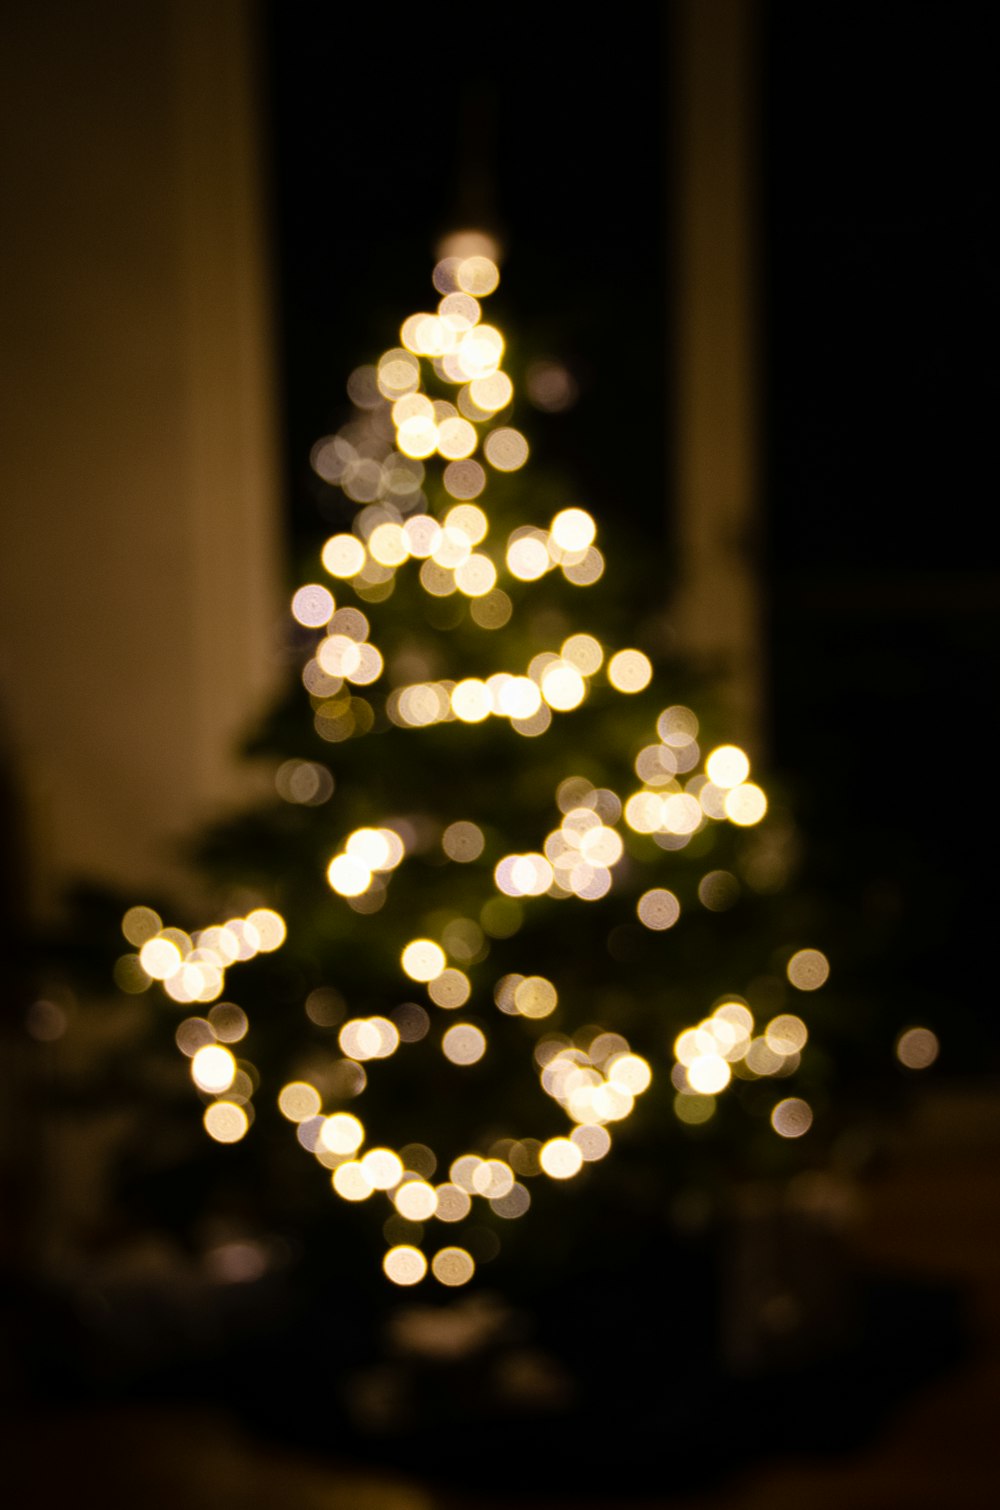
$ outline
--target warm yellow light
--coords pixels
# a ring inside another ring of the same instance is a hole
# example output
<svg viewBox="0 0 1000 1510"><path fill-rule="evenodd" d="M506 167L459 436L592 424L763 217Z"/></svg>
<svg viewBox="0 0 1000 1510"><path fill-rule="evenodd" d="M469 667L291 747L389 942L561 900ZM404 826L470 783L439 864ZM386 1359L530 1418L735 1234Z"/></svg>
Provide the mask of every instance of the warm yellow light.
<svg viewBox="0 0 1000 1510"><path fill-rule="evenodd" d="M687 1077L692 1089L702 1094L716 1094L727 1086L731 1077L730 1064L719 1053L706 1053L698 1056L687 1067Z"/></svg>
<svg viewBox="0 0 1000 1510"><path fill-rule="evenodd" d="M407 318L400 329L400 341L405 348L418 355L440 356L448 349L443 330L439 330L440 320L427 312L417 312Z"/></svg>
<svg viewBox="0 0 1000 1510"><path fill-rule="evenodd" d="M368 549L373 559L383 566L396 567L405 562L410 554L408 538L402 526L392 522L387 522L377 526L368 538Z"/></svg>
<svg viewBox="0 0 1000 1510"><path fill-rule="evenodd" d="M544 1018L553 1012L558 1002L558 994L552 982L542 976L530 976L521 981L514 990L513 999L516 1010L522 1016L534 1019Z"/></svg>
<svg viewBox="0 0 1000 1510"><path fill-rule="evenodd" d="M742 1002L728 1001L717 1007L713 1013L713 1017L731 1024L739 1031L740 1035L746 1037L754 1028L754 1019L752 1014Z"/></svg>
<svg viewBox="0 0 1000 1510"><path fill-rule="evenodd" d="M358 857L350 854L341 854L332 859L327 868L327 880L332 889L340 895L347 897L359 896L367 890L371 883L372 876L370 868Z"/></svg>
<svg viewBox="0 0 1000 1510"><path fill-rule="evenodd" d="M326 624L335 612L335 601L328 589L318 584L308 584L298 589L293 596L291 606L293 616L302 626L317 628Z"/></svg>
<svg viewBox="0 0 1000 1510"><path fill-rule="evenodd" d="M800 1098L793 1097L781 1101L774 1108L771 1114L771 1126L781 1136L789 1139L803 1136L812 1125L813 1113L808 1103Z"/></svg>
<svg viewBox="0 0 1000 1510"><path fill-rule="evenodd" d="M768 1046L773 1052L785 1057L800 1052L805 1047L808 1037L808 1031L802 1019L792 1014L782 1014L772 1019L767 1025L764 1035Z"/></svg>
<svg viewBox="0 0 1000 1510"><path fill-rule="evenodd" d="M652 678L653 668L649 658L639 650L627 649L618 652L612 658L608 667L608 678L612 686L620 692L630 694L638 693L648 686Z"/></svg>
<svg viewBox="0 0 1000 1510"><path fill-rule="evenodd" d="M503 427L492 431L487 435L483 449L487 460L496 471L509 472L517 470L524 465L528 458L529 452L528 444L524 436L518 431L509 427Z"/></svg>
<svg viewBox="0 0 1000 1510"><path fill-rule="evenodd" d="M219 1044L208 1044L197 1050L191 1060L190 1067L192 1078L199 1089L208 1093L219 1094L229 1089L235 1079L237 1068L235 1058L228 1049Z"/></svg>
<svg viewBox="0 0 1000 1510"><path fill-rule="evenodd" d="M362 866L370 871L383 870L388 867L391 850L386 832L369 828L363 828L353 832L345 844L347 855L358 861Z"/></svg>
<svg viewBox="0 0 1000 1510"><path fill-rule="evenodd" d="M475 1190L478 1194L492 1200L502 1198L510 1192L515 1182L513 1171L503 1159L491 1158L482 1162L473 1172L472 1183Z"/></svg>
<svg viewBox="0 0 1000 1510"><path fill-rule="evenodd" d="M469 1194L455 1183L447 1182L436 1188L436 1206L434 1214L437 1219L449 1223L462 1221L469 1213L472 1204Z"/></svg>
<svg viewBox="0 0 1000 1510"><path fill-rule="evenodd" d="M479 298L489 296L499 284L499 271L495 263L490 257L482 255L471 255L460 260L455 272L455 280L459 288Z"/></svg>
<svg viewBox="0 0 1000 1510"><path fill-rule="evenodd" d="M162 919L153 909L143 906L134 906L127 910L122 920L122 933L131 944L138 948L158 934L162 927Z"/></svg>
<svg viewBox="0 0 1000 1510"><path fill-rule="evenodd" d="M602 553L592 545L580 558L575 555L567 555L559 565L566 580L576 586L591 586L600 579L605 569L605 562Z"/></svg>
<svg viewBox="0 0 1000 1510"><path fill-rule="evenodd" d="M676 749L684 748L693 742L698 732L699 724L697 717L692 710L682 705L674 705L662 711L657 722L657 732L664 744Z"/></svg>
<svg viewBox="0 0 1000 1510"><path fill-rule="evenodd" d="M478 443L478 435L473 425L466 419L457 416L445 420L437 429L437 449L440 455L450 460L463 460L471 456Z"/></svg>
<svg viewBox="0 0 1000 1510"><path fill-rule="evenodd" d="M272 909L261 908L252 910L245 921L257 931L257 948L262 952L270 953L276 951L284 942L287 935L286 925L282 917Z"/></svg>
<svg viewBox="0 0 1000 1510"><path fill-rule="evenodd" d="M541 679L541 692L548 705L558 711L568 711L580 705L587 693L587 685L579 671L568 662L558 659L544 669Z"/></svg>
<svg viewBox="0 0 1000 1510"><path fill-rule="evenodd" d="M905 1068L912 1070L922 1070L931 1066L937 1060L940 1050L938 1037L929 1029L921 1027L914 1027L904 1031L899 1037L896 1044L896 1054L899 1061Z"/></svg>
<svg viewBox="0 0 1000 1510"><path fill-rule="evenodd" d="M736 787L745 782L750 770L750 762L745 753L738 747L731 745L716 747L708 757L706 763L706 771L711 781L720 788L729 789Z"/></svg>
<svg viewBox="0 0 1000 1510"><path fill-rule="evenodd" d="M158 936L145 941L139 952L139 961L148 976L161 981L169 979L182 965L182 957L179 949L175 943L168 939Z"/></svg>
<svg viewBox="0 0 1000 1510"><path fill-rule="evenodd" d="M442 973L447 963L445 954L438 944L426 938L420 938L412 941L404 948L401 959L403 970L411 979L422 982L429 982Z"/></svg>
<svg viewBox="0 0 1000 1510"><path fill-rule="evenodd" d="M497 371L486 377L476 379L469 385L469 395L476 408L486 416L498 412L511 402L513 395L513 386L508 374Z"/></svg>
<svg viewBox="0 0 1000 1510"><path fill-rule="evenodd" d="M830 969L828 959L820 950L808 948L797 951L791 958L786 968L787 977L792 985L803 992L819 989L829 977Z"/></svg>
<svg viewBox="0 0 1000 1510"><path fill-rule="evenodd" d="M756 1075L764 1077L774 1075L783 1069L786 1057L772 1048L764 1036L754 1038L746 1050L744 1060L746 1067Z"/></svg>
<svg viewBox="0 0 1000 1510"><path fill-rule="evenodd" d="M551 560L543 538L531 534L519 536L509 542L506 554L506 564L511 574L520 580L531 581L539 579L551 567Z"/></svg>
<svg viewBox="0 0 1000 1510"><path fill-rule="evenodd" d="M580 633L571 636L564 641L560 652L562 659L570 663L584 676L592 676L601 666L604 654L602 646L596 638L588 634Z"/></svg>
<svg viewBox="0 0 1000 1510"><path fill-rule="evenodd" d="M444 689L433 684L422 684L418 683L403 689L400 694L398 706L400 716L403 722L414 727L424 727L439 721L446 717L450 709L450 701L447 693Z"/></svg>
<svg viewBox="0 0 1000 1510"><path fill-rule="evenodd" d="M316 658L321 668L333 677L352 677L361 666L362 656L362 646L347 634L335 633L327 636L317 647Z"/></svg>
<svg viewBox="0 0 1000 1510"><path fill-rule="evenodd" d="M393 1197L397 1211L409 1221L422 1222L433 1216L437 1208L437 1194L430 1184L422 1180L407 1180L398 1186Z"/></svg>
<svg viewBox="0 0 1000 1510"><path fill-rule="evenodd" d="M489 521L486 514L479 506L469 503L462 503L450 508L445 518L445 528L457 530L473 545L481 543L485 538L489 529Z"/></svg>
<svg viewBox="0 0 1000 1510"><path fill-rule="evenodd" d="M405 535L410 554L417 559L425 559L433 554L440 545L443 535L442 529L438 522L429 515L421 514L410 517L402 527Z"/></svg>
<svg viewBox="0 0 1000 1510"><path fill-rule="evenodd" d="M360 1168L365 1178L374 1189L388 1190L397 1185L401 1179L404 1171L402 1162L394 1151L380 1147L369 1150L360 1161Z"/></svg>
<svg viewBox="0 0 1000 1510"><path fill-rule="evenodd" d="M398 448L405 456L419 460L426 459L437 450L439 435L438 429L433 420L422 415L416 415L403 422L398 431L396 439Z"/></svg>
<svg viewBox="0 0 1000 1510"><path fill-rule="evenodd" d="M343 1053L350 1058L359 1061L387 1057L395 1051L400 1042L398 1030L389 1019L382 1017L352 1019L344 1024L338 1035L338 1043Z"/></svg>
<svg viewBox="0 0 1000 1510"><path fill-rule="evenodd" d="M365 1136L363 1125L356 1116L344 1112L338 1112L324 1119L319 1136L319 1143L330 1152L339 1155L349 1155L355 1153L362 1144Z"/></svg>
<svg viewBox="0 0 1000 1510"><path fill-rule="evenodd" d="M561 1180L570 1178L577 1174L582 1167L584 1161L582 1152L578 1145L568 1138L556 1137L544 1143L539 1153L539 1162L543 1171L552 1178Z"/></svg>
<svg viewBox="0 0 1000 1510"><path fill-rule="evenodd" d="M563 551L573 553L585 551L593 542L596 536L596 525L591 515L581 508L569 508L563 510L554 517L551 527L551 535L557 546Z"/></svg>
<svg viewBox="0 0 1000 1510"><path fill-rule="evenodd" d="M680 905L675 895L667 889L655 888L643 894L637 904L637 914L641 922L648 928L655 931L662 931L673 927L680 915Z"/></svg>
<svg viewBox="0 0 1000 1510"><path fill-rule="evenodd" d="M438 1251L433 1258L431 1267L435 1278L441 1283L450 1287L457 1287L468 1283L475 1271L475 1265L471 1256L466 1250L456 1247L448 1247Z"/></svg>
<svg viewBox="0 0 1000 1510"><path fill-rule="evenodd" d="M500 690L498 699L499 711L505 716L522 719L529 718L538 712L542 704L542 693L537 684L527 676L512 676L505 680Z"/></svg>
<svg viewBox="0 0 1000 1510"><path fill-rule="evenodd" d="M482 1031L473 1025L463 1023L455 1025L447 1030L442 1041L442 1048L445 1055L452 1063L461 1066L471 1065L479 1061L485 1053L487 1045L486 1038Z"/></svg>
<svg viewBox="0 0 1000 1510"><path fill-rule="evenodd" d="M242 1105L226 1101L217 1101L206 1108L203 1119L203 1125L210 1136L216 1141L222 1143L233 1143L239 1141L247 1132L249 1125L249 1119Z"/></svg>
<svg viewBox="0 0 1000 1510"><path fill-rule="evenodd" d="M552 884L554 874L552 866L542 854L530 853L525 855L513 855L505 857L495 868L494 877L497 887L508 896L539 896L545 893Z"/></svg>
<svg viewBox="0 0 1000 1510"><path fill-rule="evenodd" d="M435 420L435 411L433 403L425 394L414 392L396 401L392 407L392 415L393 421L397 428L404 424L409 420L417 418L431 420Z"/></svg>
<svg viewBox="0 0 1000 1510"><path fill-rule="evenodd" d="M492 710L492 700L486 683L476 678L467 678L457 684L452 691L450 699L452 710L457 718L463 722L472 723L481 722L489 716Z"/></svg>
<svg viewBox="0 0 1000 1510"><path fill-rule="evenodd" d="M218 1040L227 1043L238 1042L244 1038L249 1028L249 1021L242 1009L231 1003L220 1003L210 1009L209 1016L210 1027Z"/></svg>
<svg viewBox="0 0 1000 1510"><path fill-rule="evenodd" d="M723 804L726 815L737 826L751 826L761 821L767 810L767 798L762 789L753 783L746 783L736 786L728 791Z"/></svg>
<svg viewBox="0 0 1000 1510"><path fill-rule="evenodd" d="M617 863L623 852L623 842L616 830L601 824L588 830L580 837L580 852L590 865L609 867Z"/></svg>
<svg viewBox="0 0 1000 1510"><path fill-rule="evenodd" d="M632 1053L625 1053L613 1057L606 1068L605 1073L613 1084L634 1096L643 1093L652 1082L652 1071L647 1061L640 1056Z"/></svg>
<svg viewBox="0 0 1000 1510"><path fill-rule="evenodd" d="M571 1140L580 1150L584 1162L596 1162L605 1157L611 1148L611 1137L603 1125L590 1123L577 1126L570 1135Z"/></svg>
<svg viewBox="0 0 1000 1510"><path fill-rule="evenodd" d="M278 1097L278 1106L283 1115L291 1121L298 1123L318 1114L321 1108L321 1098L315 1087L307 1082L295 1081L283 1086Z"/></svg>
<svg viewBox="0 0 1000 1510"><path fill-rule="evenodd" d="M494 564L486 555L475 553L455 568L455 580L459 591L471 598L481 598L491 591L496 584L497 574Z"/></svg>
<svg viewBox="0 0 1000 1510"><path fill-rule="evenodd" d="M386 1275L393 1283L402 1286L411 1286L420 1282L427 1273L427 1262L423 1254L415 1247L403 1244L389 1249L383 1260L383 1268Z"/></svg>
<svg viewBox="0 0 1000 1510"><path fill-rule="evenodd" d="M404 348L396 348L385 353L380 360L377 372L377 386L383 396L393 401L397 398L414 391L419 386L420 368L417 359Z"/></svg>
<svg viewBox="0 0 1000 1510"><path fill-rule="evenodd" d="M384 668L383 656L373 644L361 643L358 647L357 663L353 669L344 673L347 680L357 685L369 685L378 679Z"/></svg>
<svg viewBox="0 0 1000 1510"><path fill-rule="evenodd" d="M342 1199L354 1202L359 1202L370 1197L373 1192L374 1187L358 1161L352 1160L339 1165L334 1171L331 1182L334 1190Z"/></svg>
<svg viewBox="0 0 1000 1510"><path fill-rule="evenodd" d="M451 497L467 500L478 497L486 486L486 474L479 462L472 460L452 461L445 469L442 480L446 490Z"/></svg>
<svg viewBox="0 0 1000 1510"><path fill-rule="evenodd" d="M478 300L467 291L451 291L441 299L438 307L440 316L446 326L458 335L463 334L479 323L482 311Z"/></svg>
<svg viewBox="0 0 1000 1510"><path fill-rule="evenodd" d="M630 796L624 805L623 814L626 823L634 832L648 834L655 833L661 828L663 820L663 800L657 793L649 791L640 791Z"/></svg>
<svg viewBox="0 0 1000 1510"><path fill-rule="evenodd" d="M471 982L464 972L455 968L447 968L428 984L428 994L435 1004L447 1010L453 1010L463 1005L468 1000L471 993Z"/></svg>
<svg viewBox="0 0 1000 1510"><path fill-rule="evenodd" d="M458 821L446 828L442 837L442 847L450 859L460 863L470 863L478 858L482 852L485 841L482 831L476 824L466 821Z"/></svg>
<svg viewBox="0 0 1000 1510"><path fill-rule="evenodd" d="M366 559L365 547L359 539L349 534L339 534L328 539L323 548L321 557L324 568L331 576L344 579L353 577L363 570Z"/></svg>
<svg viewBox="0 0 1000 1510"><path fill-rule="evenodd" d="M678 835L685 835L695 833L704 821L700 805L695 798L686 793L672 793L661 799L661 826L666 832Z"/></svg>

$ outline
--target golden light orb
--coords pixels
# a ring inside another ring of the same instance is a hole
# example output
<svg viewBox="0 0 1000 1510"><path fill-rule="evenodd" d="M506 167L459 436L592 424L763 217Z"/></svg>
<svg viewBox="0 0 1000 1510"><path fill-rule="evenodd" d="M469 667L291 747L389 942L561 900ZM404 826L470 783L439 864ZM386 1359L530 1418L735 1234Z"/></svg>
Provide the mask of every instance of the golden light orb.
<svg viewBox="0 0 1000 1510"><path fill-rule="evenodd" d="M402 953L401 961L404 972L413 980L421 982L429 982L441 974L446 967L447 961L445 953L437 943L425 938L418 938L407 944Z"/></svg>
<svg viewBox="0 0 1000 1510"><path fill-rule="evenodd" d="M395 1284L406 1287L419 1283L426 1275L428 1266L426 1259L419 1249L411 1245L402 1244L389 1249L383 1258L383 1269L387 1277Z"/></svg>

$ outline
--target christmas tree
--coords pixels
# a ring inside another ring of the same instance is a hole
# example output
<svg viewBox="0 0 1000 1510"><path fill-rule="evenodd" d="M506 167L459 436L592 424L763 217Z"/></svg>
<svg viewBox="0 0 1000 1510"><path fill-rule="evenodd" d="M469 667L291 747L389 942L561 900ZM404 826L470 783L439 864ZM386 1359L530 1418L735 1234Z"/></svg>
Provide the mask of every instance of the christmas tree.
<svg viewBox="0 0 1000 1510"><path fill-rule="evenodd" d="M349 376L350 419L312 449L327 516L338 522L290 602L302 683L252 746L275 763L276 800L209 835L201 856L221 895L248 900L245 912L185 931L146 905L128 909L116 982L128 993L161 983L209 1138L218 1143L219 1183L258 1208L268 1175L281 1190L266 1197L302 1228L319 1203L333 1202L339 1237L396 1285L464 1286L484 1263L545 1266L579 1240L629 1244L629 1222L607 1225L607 1207L630 1189L638 1209L692 1183L786 1170L822 1140L827 1060L810 1054L808 1015L829 963L776 899L788 878L792 833L751 775L749 757L680 698L681 672L667 661L662 602L638 602L633 576L619 584L603 526L553 477L533 479L529 440L514 421L525 388L537 409L557 411L572 399L572 377L554 361L513 369L502 333L485 312L500 282L496 249L487 236L453 237L434 269L435 307L404 320L397 344ZM189 1217L206 1212L213 1181L191 1180Z"/></svg>

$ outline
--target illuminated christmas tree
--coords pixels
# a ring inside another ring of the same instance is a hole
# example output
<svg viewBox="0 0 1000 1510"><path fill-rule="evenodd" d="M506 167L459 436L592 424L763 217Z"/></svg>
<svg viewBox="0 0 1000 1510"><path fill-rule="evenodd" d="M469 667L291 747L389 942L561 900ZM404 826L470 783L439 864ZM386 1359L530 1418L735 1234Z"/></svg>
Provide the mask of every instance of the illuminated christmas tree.
<svg viewBox="0 0 1000 1510"><path fill-rule="evenodd" d="M824 1135L811 1125L824 1100L825 1058L811 1059L805 1009L829 965L778 897L789 874L790 831L722 728L705 735L664 654L663 603L642 604L628 575L618 581L602 525L558 480L533 479L529 440L514 421L522 386L541 410L557 410L572 398L572 379L557 363L538 363L511 379L504 336L484 312L500 281L495 247L486 237L456 237L434 268L435 307L403 321L398 344L350 375L351 418L311 453L329 517L341 517L290 603L303 683L256 740L253 753L274 759L276 799L208 837L202 856L221 893L241 900L242 913L184 932L144 905L130 908L122 925L133 950L116 967L119 986L137 994L159 981L213 1141L213 1179L192 1181L191 1212L203 1216L218 1183L230 1201L306 1230L322 1202L336 1213L337 1242L405 1288L428 1279L456 1288L493 1260L535 1269L570 1260L575 1243L628 1247L640 1225L690 1184L786 1170Z"/></svg>

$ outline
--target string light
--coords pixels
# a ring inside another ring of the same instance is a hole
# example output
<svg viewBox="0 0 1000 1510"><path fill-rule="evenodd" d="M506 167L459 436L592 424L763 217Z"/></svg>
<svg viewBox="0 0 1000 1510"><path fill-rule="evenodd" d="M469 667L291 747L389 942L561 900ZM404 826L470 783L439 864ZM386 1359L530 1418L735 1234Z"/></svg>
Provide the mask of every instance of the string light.
<svg viewBox="0 0 1000 1510"><path fill-rule="evenodd" d="M336 1035L337 1054L280 1086L276 1106L303 1149L327 1170L332 1195L350 1205L380 1198L390 1206L383 1271L393 1285L463 1287L477 1270L471 1251L460 1244L435 1245L426 1235L486 1209L507 1224L530 1211L530 1179L582 1185L661 1072L617 1031L596 1027L572 1037L561 1026L581 1010L580 993L537 971L489 975L490 941L516 939L525 917L556 902L595 904L617 889L630 895L630 931L658 946L687 916L677 890L660 884L659 866L714 826L753 831L767 817L768 798L738 745L715 745L703 758L698 717L683 704L669 704L652 717L629 756L632 774L618 791L567 771L553 789L553 827L520 841L533 847L506 852L494 829L474 813L453 817L428 838L426 822L374 815L327 851L325 905L367 913L382 907L395 872L433 854L440 868L459 867L485 889L465 912L419 918L391 961L401 989L425 997L357 1016L335 991L310 992L304 1012L315 1029ZM309 642L303 678L317 735L331 745L364 738L373 728L419 732L449 725L436 739L477 739L476 727L499 721L520 737L537 738L601 698L645 709L657 673L648 647L610 644L559 614L546 619L543 645L518 666L447 665L411 640L400 651L390 630L375 644L370 623L399 581L407 581L436 624L461 626L489 646L538 591L594 588L607 572L595 517L577 502L494 529L493 494L530 462L530 442L512 420L517 388L505 367L506 341L484 306L500 283L497 247L480 233L462 233L445 247L432 275L437 303L402 320L397 343L349 376L353 417L311 449L312 469L355 510L352 524L327 538L318 556L326 581L304 581L290 598L298 640ZM198 1093L210 1099L203 1115L207 1135L220 1144L239 1142L251 1128L259 1071L229 1046L254 1037L247 1012L222 998L230 969L283 946L287 923L263 905L188 935L141 904L126 911L121 930L132 949L115 967L122 988L138 995L156 981L174 1003L205 1009L183 1020L175 1035ZM488 1069L494 1034L525 1033L525 1060L566 1120L565 1132L545 1138L509 1136L454 1158L422 1142L370 1146L366 1123L338 1103L362 1096L381 1062L424 1042L471 1083ZM734 1082L794 1074L808 1045L808 1027L796 1013L781 1010L759 1024L746 999L733 995L676 1036L671 1070L676 1119L693 1129L707 1122ZM337 789L332 761L290 758L275 772L275 791L291 807L323 806ZM556 412L573 401L576 384L557 363L531 368L526 388L536 407ZM736 875L717 866L705 869L695 890L701 906L715 912L737 905L743 890ZM819 949L799 948L787 956L787 980L796 991L810 993L825 984L830 965ZM799 1096L775 1101L769 1124L783 1140L803 1137L813 1122L813 1109ZM896 1054L906 1068L924 1068L938 1053L933 1033L916 1027L899 1038Z"/></svg>

